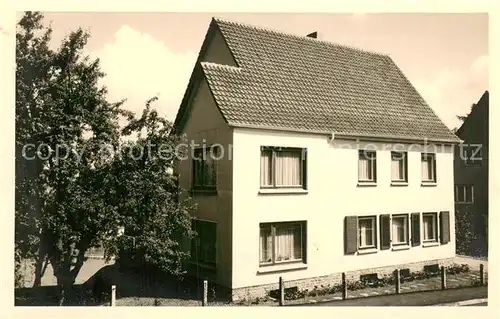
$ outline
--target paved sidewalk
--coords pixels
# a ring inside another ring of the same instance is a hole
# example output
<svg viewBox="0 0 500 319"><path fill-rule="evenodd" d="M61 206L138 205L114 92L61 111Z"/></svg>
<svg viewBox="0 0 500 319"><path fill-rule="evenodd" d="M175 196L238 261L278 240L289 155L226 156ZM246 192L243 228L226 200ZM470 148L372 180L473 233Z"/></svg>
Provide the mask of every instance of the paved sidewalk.
<svg viewBox="0 0 500 319"><path fill-rule="evenodd" d="M440 276L401 283L401 292L402 294L414 292L436 290L441 290L441 280ZM479 271L470 271L470 272L447 276L447 288L452 289L462 287L470 287L475 282L479 280ZM352 291L348 291L347 298L349 299L366 297L390 295L395 293L395 287L391 285L391 286L368 288ZM340 292L335 294L322 296L307 296L303 298L295 300L286 301L287 304L293 304L316 303L340 300L342 300L342 295Z"/></svg>
<svg viewBox="0 0 500 319"><path fill-rule="evenodd" d="M474 287L454 289L410 293L394 295L377 296L365 298L360 298L344 300L325 302L312 303L300 305L299 304L289 305L290 306L428 306L455 303L461 301L475 299L487 299L487 286L482 286L480 287ZM451 305L456 306L456 304Z"/></svg>

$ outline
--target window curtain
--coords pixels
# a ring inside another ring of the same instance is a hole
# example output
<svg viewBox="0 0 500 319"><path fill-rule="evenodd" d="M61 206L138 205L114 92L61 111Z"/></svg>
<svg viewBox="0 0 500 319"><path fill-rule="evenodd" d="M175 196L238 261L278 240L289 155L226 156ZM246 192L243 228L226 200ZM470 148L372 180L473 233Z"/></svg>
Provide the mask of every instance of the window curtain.
<svg viewBox="0 0 500 319"><path fill-rule="evenodd" d="M261 153L261 164L260 180L261 186L272 186L271 172L272 164L272 152L269 150L263 150Z"/></svg>
<svg viewBox="0 0 500 319"><path fill-rule="evenodd" d="M402 155L393 155L392 158L391 168L392 172L392 180L398 181L400 180L404 180L404 168Z"/></svg>
<svg viewBox="0 0 500 319"><path fill-rule="evenodd" d="M360 153L358 164L358 176L359 180L371 180L370 168L369 166L370 164L368 159L366 158L361 154Z"/></svg>
<svg viewBox="0 0 500 319"><path fill-rule="evenodd" d="M296 152L284 151L282 152L276 152L276 163L275 168L276 186L301 186L301 168L300 170L301 152Z"/></svg>
<svg viewBox="0 0 500 319"><path fill-rule="evenodd" d="M431 157L427 156L426 156L422 158L422 180L427 181L433 180L433 161Z"/></svg>
<svg viewBox="0 0 500 319"><path fill-rule="evenodd" d="M206 155L204 163L204 184L208 186L215 186L216 184L216 162L212 157L209 151Z"/></svg>
<svg viewBox="0 0 500 319"><path fill-rule="evenodd" d="M363 246L369 246L373 245L373 237L372 220L366 219L362 220L359 220L359 229L360 233L359 235L360 245Z"/></svg>
<svg viewBox="0 0 500 319"><path fill-rule="evenodd" d="M271 229L272 228L269 227L265 228L261 228L260 231L260 261L261 263L265 263L272 262L272 240Z"/></svg>
<svg viewBox="0 0 500 319"><path fill-rule="evenodd" d="M275 244L275 257L277 262L282 261L292 260L296 260L302 258L301 253L300 226L290 226L286 227L276 227Z"/></svg>
<svg viewBox="0 0 500 319"><path fill-rule="evenodd" d="M423 226L424 236L424 240L431 240L435 239L434 218L433 216L423 216Z"/></svg>
<svg viewBox="0 0 500 319"><path fill-rule="evenodd" d="M392 231L393 235L393 241L396 243L401 243L406 242L406 238L405 225L406 221L405 218L393 218L393 222L392 227L393 227Z"/></svg>

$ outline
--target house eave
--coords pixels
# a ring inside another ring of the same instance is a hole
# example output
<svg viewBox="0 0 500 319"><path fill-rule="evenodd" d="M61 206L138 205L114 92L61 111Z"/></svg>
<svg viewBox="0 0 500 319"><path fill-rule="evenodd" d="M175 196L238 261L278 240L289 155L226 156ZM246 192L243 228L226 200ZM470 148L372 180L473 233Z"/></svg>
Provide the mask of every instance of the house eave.
<svg viewBox="0 0 500 319"><path fill-rule="evenodd" d="M294 128L276 127L234 123L229 123L229 126L236 128L242 128L260 130L275 131L286 132L303 133L323 135L330 137L334 136L336 139L355 140L359 140L377 142L404 143L424 143L422 144L434 143L451 144L453 145L462 143L461 139L446 139L424 138L414 137L416 138L396 136L385 135L387 136L379 135L375 136L366 134L328 131L324 131Z"/></svg>

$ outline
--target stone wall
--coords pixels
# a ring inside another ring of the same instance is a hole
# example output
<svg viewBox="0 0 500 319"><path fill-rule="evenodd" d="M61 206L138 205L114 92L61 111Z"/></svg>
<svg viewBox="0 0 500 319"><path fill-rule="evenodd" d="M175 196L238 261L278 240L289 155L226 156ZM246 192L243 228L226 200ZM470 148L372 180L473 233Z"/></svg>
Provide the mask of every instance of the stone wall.
<svg viewBox="0 0 500 319"><path fill-rule="evenodd" d="M423 266L434 264L439 264L439 266L449 266L454 262L454 258L449 258L445 259L440 259L408 264L393 265L386 267L363 269L346 273L346 281L358 281L361 275L368 274L377 273L379 277L386 275L391 275L395 269L409 269L410 272L423 271ZM300 290L306 289L311 290L316 286L327 285L334 285L341 284L342 273L336 273L318 277L299 279L301 280L286 281L286 276L282 276L285 281L285 288L296 287ZM277 279L276 283L265 285L254 286L232 289L231 297L233 302L245 299L247 300L259 297L264 297L268 295L270 291L275 290L280 287Z"/></svg>

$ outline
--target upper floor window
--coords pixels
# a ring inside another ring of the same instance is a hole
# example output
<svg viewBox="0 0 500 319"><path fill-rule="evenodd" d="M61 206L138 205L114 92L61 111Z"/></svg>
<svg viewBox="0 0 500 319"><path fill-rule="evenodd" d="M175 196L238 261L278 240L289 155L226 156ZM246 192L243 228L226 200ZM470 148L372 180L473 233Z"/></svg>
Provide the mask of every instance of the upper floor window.
<svg viewBox="0 0 500 319"><path fill-rule="evenodd" d="M359 150L358 165L358 182L369 182L376 183L376 151L371 151Z"/></svg>
<svg viewBox="0 0 500 319"><path fill-rule="evenodd" d="M482 156L483 158L482 149L482 145L478 145L470 144L462 147L463 152L462 153L462 158L464 161L466 165L471 166L480 165L482 162Z"/></svg>
<svg viewBox="0 0 500 319"><path fill-rule="evenodd" d="M473 203L473 195L474 197L473 185L456 185L455 188L455 202L458 203Z"/></svg>
<svg viewBox="0 0 500 319"><path fill-rule="evenodd" d="M260 168L260 182L261 188L306 188L306 175L307 171L306 158L306 149L298 148L266 147L261 147Z"/></svg>
<svg viewBox="0 0 500 319"><path fill-rule="evenodd" d="M217 181L217 167L216 163L219 155L219 147L207 147L205 148L199 148L194 150L193 165L193 189L216 189Z"/></svg>
<svg viewBox="0 0 500 319"><path fill-rule="evenodd" d="M436 159L435 154L426 153L422 153L421 156L421 168L422 172L421 179L422 177L422 182L428 182L435 183L436 181Z"/></svg>
<svg viewBox="0 0 500 319"><path fill-rule="evenodd" d="M397 182L404 183L408 182L407 173L407 153L405 152L391 152L391 181L393 182Z"/></svg>

